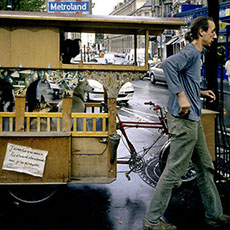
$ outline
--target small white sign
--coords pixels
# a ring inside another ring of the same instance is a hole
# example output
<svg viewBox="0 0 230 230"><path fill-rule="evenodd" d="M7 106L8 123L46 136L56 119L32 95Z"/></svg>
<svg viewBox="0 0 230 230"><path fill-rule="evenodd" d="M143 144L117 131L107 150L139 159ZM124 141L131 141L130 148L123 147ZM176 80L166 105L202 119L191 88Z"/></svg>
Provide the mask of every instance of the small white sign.
<svg viewBox="0 0 230 230"><path fill-rule="evenodd" d="M29 174L38 177L42 177L43 175L46 159L48 152L43 150L33 149L29 147L8 143L4 161L2 169L12 171Z"/></svg>

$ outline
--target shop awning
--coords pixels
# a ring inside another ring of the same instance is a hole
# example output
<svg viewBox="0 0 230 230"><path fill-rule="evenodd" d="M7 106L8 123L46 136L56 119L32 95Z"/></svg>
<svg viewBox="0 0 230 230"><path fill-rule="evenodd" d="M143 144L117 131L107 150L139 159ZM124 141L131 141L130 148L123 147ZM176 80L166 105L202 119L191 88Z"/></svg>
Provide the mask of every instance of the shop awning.
<svg viewBox="0 0 230 230"><path fill-rule="evenodd" d="M184 42L185 38L184 40L184 37L182 37L172 43L172 46L174 44L178 44Z"/></svg>
<svg viewBox="0 0 230 230"><path fill-rule="evenodd" d="M174 42L179 39L179 37L175 37L171 39L166 43L166 47L168 45L170 45Z"/></svg>

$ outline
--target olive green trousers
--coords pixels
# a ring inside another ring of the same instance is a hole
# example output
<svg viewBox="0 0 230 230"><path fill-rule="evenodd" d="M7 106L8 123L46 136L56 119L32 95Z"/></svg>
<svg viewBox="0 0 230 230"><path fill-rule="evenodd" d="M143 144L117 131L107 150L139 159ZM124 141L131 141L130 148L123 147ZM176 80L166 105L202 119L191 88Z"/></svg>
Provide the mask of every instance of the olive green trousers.
<svg viewBox="0 0 230 230"><path fill-rule="evenodd" d="M169 132L171 136L171 140L170 151L166 165L166 166L158 182L151 202L146 214L145 218L152 222L158 222L166 210L170 200L173 188L178 187L181 183L181 177L185 175L190 161L192 162L196 171L197 179L197 184L199 188L205 211L205 217L208 219L218 219L223 213L222 205L219 194L213 179L214 167L210 154L208 150L201 122L197 122L174 117L168 114L168 120Z"/></svg>

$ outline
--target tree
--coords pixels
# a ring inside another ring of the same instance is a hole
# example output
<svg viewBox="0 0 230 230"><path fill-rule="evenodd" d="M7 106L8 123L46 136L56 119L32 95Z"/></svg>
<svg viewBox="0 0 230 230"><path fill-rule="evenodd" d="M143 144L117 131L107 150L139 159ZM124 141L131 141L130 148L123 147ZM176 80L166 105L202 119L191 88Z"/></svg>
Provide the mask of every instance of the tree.
<svg viewBox="0 0 230 230"><path fill-rule="evenodd" d="M11 0L12 4L12 10L19 11L33 11L40 12L45 10L46 6L46 0ZM8 10L7 6L8 2L8 0L1 0L0 3L0 10Z"/></svg>

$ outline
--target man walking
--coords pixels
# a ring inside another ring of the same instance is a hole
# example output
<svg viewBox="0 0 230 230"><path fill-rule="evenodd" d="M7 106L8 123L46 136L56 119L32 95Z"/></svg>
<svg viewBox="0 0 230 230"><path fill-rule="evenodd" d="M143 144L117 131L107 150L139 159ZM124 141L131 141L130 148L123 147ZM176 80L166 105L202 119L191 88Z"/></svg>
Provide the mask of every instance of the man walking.
<svg viewBox="0 0 230 230"><path fill-rule="evenodd" d="M177 229L176 226L164 222L161 218L166 210L170 200L173 188L178 187L181 183L181 177L185 174L190 161L192 160L197 176L197 182L204 206L205 212L206 224L213 226L218 226L230 223L230 216L224 215L220 198L213 177L214 168L210 154L208 150L202 126L200 119L201 113L200 96L208 97L212 103L215 99L215 94L210 90L200 91L200 81L201 53L205 47L209 47L217 37L215 29L215 24L212 18L206 17L200 17L195 19L191 25L190 30L185 37L190 43L186 46L178 53L166 59L162 64L170 93L168 104L168 120L169 132L171 136L170 154L169 154L166 166L159 180L151 202L149 208L143 221L143 230L164 229Z"/></svg>

